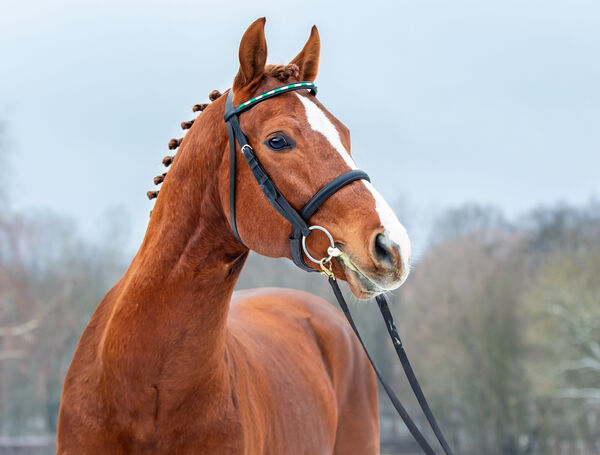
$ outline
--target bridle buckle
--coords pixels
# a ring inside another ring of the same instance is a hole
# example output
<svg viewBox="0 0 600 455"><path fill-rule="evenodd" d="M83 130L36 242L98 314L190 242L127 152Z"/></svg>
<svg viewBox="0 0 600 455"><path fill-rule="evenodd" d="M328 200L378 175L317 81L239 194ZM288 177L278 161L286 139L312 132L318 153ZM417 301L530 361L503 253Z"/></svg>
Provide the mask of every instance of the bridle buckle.
<svg viewBox="0 0 600 455"><path fill-rule="evenodd" d="M241 153L245 156L251 156L253 151L252 147L248 144L244 144L241 148ZM248 150L249 154L246 153L246 149Z"/></svg>

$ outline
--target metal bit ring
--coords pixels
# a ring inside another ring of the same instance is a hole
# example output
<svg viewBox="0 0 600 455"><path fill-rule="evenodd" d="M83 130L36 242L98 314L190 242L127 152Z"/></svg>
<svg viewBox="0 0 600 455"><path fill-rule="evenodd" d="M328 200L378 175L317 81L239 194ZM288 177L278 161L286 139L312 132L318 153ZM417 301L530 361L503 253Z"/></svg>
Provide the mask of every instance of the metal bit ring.
<svg viewBox="0 0 600 455"><path fill-rule="evenodd" d="M324 264L330 261L334 255L330 254L325 259L318 260L311 256L306 247L306 237L302 234L302 247L304 252L308 259L317 264ZM328 238L330 242L330 247L331 249L335 248L334 240L330 233L323 227L318 225L314 225L309 227L310 231L317 230L324 232ZM329 247L328 252L329 254Z"/></svg>

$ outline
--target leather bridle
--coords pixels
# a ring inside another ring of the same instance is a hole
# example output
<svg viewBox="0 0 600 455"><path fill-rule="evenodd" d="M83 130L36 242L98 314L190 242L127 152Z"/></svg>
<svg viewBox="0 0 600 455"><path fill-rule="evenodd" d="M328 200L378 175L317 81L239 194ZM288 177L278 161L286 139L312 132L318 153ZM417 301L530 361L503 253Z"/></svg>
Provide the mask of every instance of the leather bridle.
<svg viewBox="0 0 600 455"><path fill-rule="evenodd" d="M297 90L309 90L312 95L316 95L318 89L314 83L305 81L278 87L261 94L234 107L232 89L227 95L224 119L227 125L230 149L230 219L233 232L237 240L244 245L237 228L236 217L236 141L260 188L267 199L280 214L292 224L292 232L289 239L292 259L297 266L306 271L319 271L308 266L304 261L303 250L309 259L319 264L322 272L327 276L336 298L344 314L362 346L379 380L395 408L411 433L426 455L436 455L433 450L386 381L373 361L360 335L331 268L331 259L340 253L327 229L321 226L309 226L309 219L328 198L347 185L358 180L370 180L368 175L362 170L351 170L335 178L318 191L304 206L298 213L285 198L262 166L252 147L248 142L240 127L238 117L241 113L259 103L281 94ZM431 411L407 357L385 297L378 294L376 300L399 359L414 393L438 441L447 455L453 454L442 433ZM312 257L306 249L305 240L313 230L320 230L326 233L330 241L328 256L318 261ZM324 265L329 263L329 269Z"/></svg>
<svg viewBox="0 0 600 455"><path fill-rule="evenodd" d="M235 204L236 198L236 140L260 188L267 199L280 214L291 223L293 229L289 238L291 254L294 263L300 268L306 271L319 271L306 265L303 257L302 238L307 238L315 227L308 224L308 220L329 197L345 186L357 180L370 180L368 175L363 170L351 170L337 177L318 191L298 213L288 202L271 179L260 163L252 147L248 142L240 127L238 118L239 114L260 102L281 94L302 89L308 89L314 96L318 92L315 84L311 82L299 82L275 88L233 108L233 95L231 90L227 96L224 118L227 124L230 148L230 214L232 230L236 238L240 243L244 244L237 229ZM328 261L313 261L323 264L331 260L331 254ZM326 228L316 227L327 232ZM312 258L306 250L308 259ZM331 247L335 247L332 241Z"/></svg>

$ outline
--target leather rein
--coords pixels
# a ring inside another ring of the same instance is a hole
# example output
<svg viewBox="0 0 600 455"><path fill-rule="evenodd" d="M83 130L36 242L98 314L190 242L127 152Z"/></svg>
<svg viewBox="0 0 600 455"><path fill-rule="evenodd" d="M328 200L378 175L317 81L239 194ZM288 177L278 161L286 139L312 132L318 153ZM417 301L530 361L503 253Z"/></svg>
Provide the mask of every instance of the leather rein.
<svg viewBox="0 0 600 455"><path fill-rule="evenodd" d="M230 214L232 230L237 240L245 246L239 235L236 222L236 173L237 143L265 197L283 217L292 224L292 232L289 238L291 254L294 263L303 270L311 272L318 271L304 263L303 251L311 261L319 264L322 273L326 275L341 309L362 346L379 380L395 408L410 432L426 455L436 454L384 378L375 364L360 335L331 268L331 260L340 254L329 232L323 226L309 225L309 219L329 197L347 185L358 180L370 180L368 175L363 170L352 170L335 178L318 191L298 213L282 194L262 166L252 147L248 142L239 124L239 114L261 102L281 94L297 90L309 90L312 95L317 95L317 86L312 82L305 81L281 86L261 94L234 107L232 89L227 95L224 119L227 125L230 149ZM390 337L407 378L423 412L446 455L453 455L432 413L408 359L384 295L377 295L376 300ZM318 260L312 257L306 249L305 240L313 230L320 230L328 236L330 246L327 251L328 257Z"/></svg>

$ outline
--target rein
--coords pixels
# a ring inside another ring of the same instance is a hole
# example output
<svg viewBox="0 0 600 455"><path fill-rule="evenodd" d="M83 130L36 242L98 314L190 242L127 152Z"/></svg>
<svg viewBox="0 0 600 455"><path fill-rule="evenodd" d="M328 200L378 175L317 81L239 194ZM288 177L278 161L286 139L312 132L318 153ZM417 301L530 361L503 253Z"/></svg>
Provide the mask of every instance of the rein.
<svg viewBox="0 0 600 455"><path fill-rule="evenodd" d="M317 86L311 82L300 82L278 87L248 100L235 107L233 105L233 94L231 89L227 95L224 119L227 125L230 148L230 214L232 229L237 240L245 246L237 230L235 205L236 187L236 141L260 188L267 199L282 216L292 224L293 229L289 239L292 259L299 268L311 272L317 271L304 263L303 250L308 259L320 265L322 273L326 275L338 302L353 331L360 342L377 377L404 423L425 454L435 455L435 453L393 391L384 379L368 351L360 335L332 270L331 260L341 253L337 248L330 233L322 226L308 224L310 218L327 199L346 185L358 180L370 180L368 175L363 170L352 170L341 175L331 181L318 191L298 213L280 192L263 167L240 127L238 116L246 110L263 101L287 92L304 89L308 89L312 95L317 95ZM378 295L376 300L390 337L407 378L423 412L446 455L453 455L432 413L408 359L384 295ZM326 233L331 245L327 250L328 256L318 261L312 257L306 249L305 241L314 229Z"/></svg>

